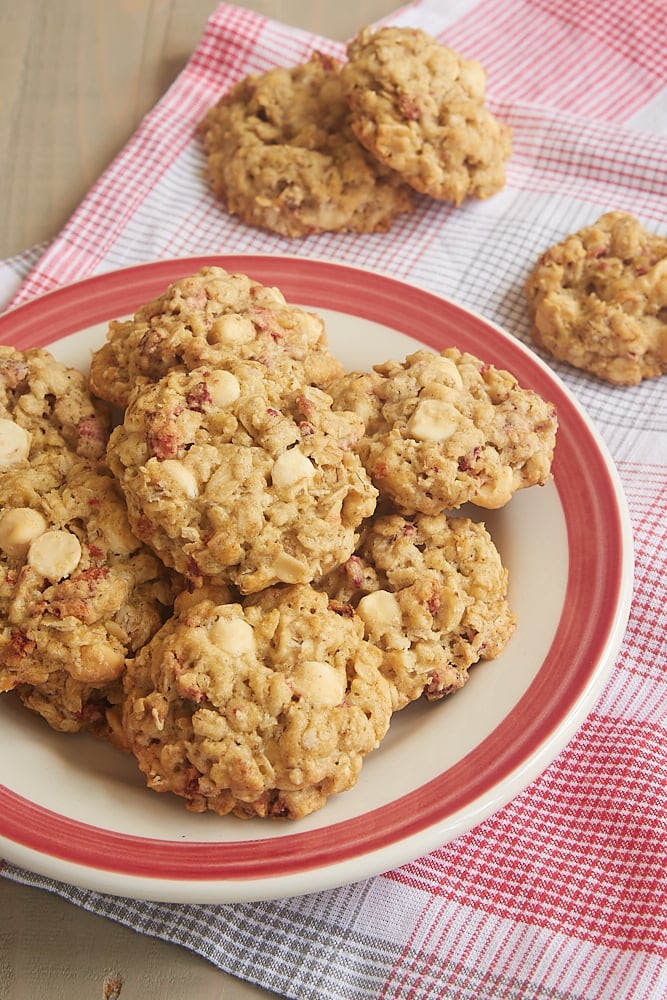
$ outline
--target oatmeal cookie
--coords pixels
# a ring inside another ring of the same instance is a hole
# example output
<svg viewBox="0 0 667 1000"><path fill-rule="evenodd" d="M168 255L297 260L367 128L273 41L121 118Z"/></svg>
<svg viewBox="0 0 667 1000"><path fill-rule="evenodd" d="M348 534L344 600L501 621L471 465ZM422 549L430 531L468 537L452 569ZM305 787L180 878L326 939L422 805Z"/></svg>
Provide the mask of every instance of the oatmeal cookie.
<svg viewBox="0 0 667 1000"><path fill-rule="evenodd" d="M0 691L10 690L21 684L44 685L54 673L63 672L82 684L97 687L111 683L122 675L125 658L146 642L171 610L175 576L131 533L124 500L115 480L101 465L80 460L75 464L59 465L55 455L32 465L28 470L0 476Z"/></svg>
<svg viewBox="0 0 667 1000"><path fill-rule="evenodd" d="M511 134L509 126L497 120L485 105L486 73L477 60L467 60L423 31L405 27L384 27L375 32L366 27L348 46L348 60L341 71L344 90L352 111L352 129L359 140L381 163L395 171L419 193L460 204L466 197L486 198L502 189L505 183L505 165L511 153Z"/></svg>
<svg viewBox="0 0 667 1000"><path fill-rule="evenodd" d="M244 78L207 113L199 128L207 155L207 177L215 196L223 202L229 213L248 223L292 238L326 231L387 232L396 216L413 210L410 188L392 171L378 163L357 140L350 126L350 113L343 92L338 62L316 52L307 63L290 68L280 67Z"/></svg>
<svg viewBox="0 0 667 1000"><path fill-rule="evenodd" d="M108 409L91 397L83 374L59 362L47 351L40 349L21 351L9 346L0 346L0 474L10 470L26 469L35 458L45 452L62 452L94 460L104 457L110 427Z"/></svg>
<svg viewBox="0 0 667 1000"><path fill-rule="evenodd" d="M327 596L306 585L271 588L241 604L216 605L210 598L188 606L172 618L127 667L124 723L129 745L151 789L183 796L189 810L250 817L300 818L322 807L330 795L347 790L355 784L365 755L377 747L387 730L391 714L390 688L380 672L380 651L364 640L362 620L330 608Z"/></svg>
<svg viewBox="0 0 667 1000"><path fill-rule="evenodd" d="M191 370L200 366L221 364L230 358L252 360L264 366L267 375L292 385L311 384L323 387L342 372L342 365L329 353L323 320L318 315L288 304L279 289L264 286L246 275L228 273L222 267L208 266L171 284L160 296L142 306L131 319L110 322L105 344L92 355L90 385L96 396L124 409L134 388L155 382L171 370Z"/></svg>
<svg viewBox="0 0 667 1000"><path fill-rule="evenodd" d="M316 584L327 592L335 606L350 604L364 623L366 638L383 652L382 672L391 685L394 711L422 696L429 700L437 700L461 688L467 680L469 668L481 659L493 659L502 651L515 629L515 617L507 602L508 573L485 526L463 517L419 515L410 520L393 513L374 519L363 534L358 550L347 562Z"/></svg>
<svg viewBox="0 0 667 1000"><path fill-rule="evenodd" d="M542 254L525 285L534 341L556 358L616 385L632 385L667 372L667 238L651 234L629 212L607 212L595 222L551 247Z"/></svg>
<svg viewBox="0 0 667 1000"><path fill-rule="evenodd" d="M108 458L126 496L130 520L137 535L167 563L195 584L234 584L246 595L276 583L307 583L347 558L354 551L356 527L375 510L376 493L354 449L364 426L355 414L332 411L330 396L313 387L287 393L265 378L261 367L250 362L237 362L218 369L201 368L189 373L173 372L135 396L126 410L124 423L112 432Z"/></svg>
<svg viewBox="0 0 667 1000"><path fill-rule="evenodd" d="M45 720L52 729L62 733L84 732L109 741L120 749L127 749L121 720L122 706L124 698L122 678L105 685L96 686L77 680L67 671L63 669L53 671L43 683L35 685L25 684L18 685L15 691L22 704L28 709Z"/></svg>
<svg viewBox="0 0 667 1000"><path fill-rule="evenodd" d="M348 373L329 387L335 406L342 405L358 414L365 422L366 432L358 444L358 452L381 496L389 499L405 513L435 514L470 502L485 509L503 506L518 489L546 482L549 477L557 426L554 407L533 391L520 387L514 376L454 347L435 354L423 348L408 356L404 362L391 361L375 366L372 374Z"/></svg>

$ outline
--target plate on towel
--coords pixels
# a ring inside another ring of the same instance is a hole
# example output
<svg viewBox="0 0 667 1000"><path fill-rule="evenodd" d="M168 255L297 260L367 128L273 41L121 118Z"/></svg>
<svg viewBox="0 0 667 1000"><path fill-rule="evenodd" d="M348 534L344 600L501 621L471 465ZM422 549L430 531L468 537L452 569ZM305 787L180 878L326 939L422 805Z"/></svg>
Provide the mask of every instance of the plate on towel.
<svg viewBox="0 0 667 1000"><path fill-rule="evenodd" d="M133 759L86 735L60 735L23 708L12 695L0 696L0 857L48 877L106 893L158 900L217 903L282 897L334 887L398 867L456 838L510 801L552 762L591 711L611 670L625 630L632 592L632 543L628 513L615 468L590 421L563 384L538 357L493 323L435 294L381 274L334 263L290 257L241 255L199 257L150 263L92 277L40 297L0 317L0 344L47 347L58 359L86 370L92 351L103 343L108 320L129 315L175 280L213 263L281 289L287 300L318 312L325 319L330 347L348 369L363 369L423 346L437 350L454 345L514 374L520 383L555 403L560 421L551 482L518 492L502 510L480 512L510 574L509 600L518 620L516 632L499 658L475 665L463 690L438 702L412 704L394 716L382 746L366 758L356 787L330 799L323 809L297 822L250 820L188 813L179 797L149 792Z"/></svg>

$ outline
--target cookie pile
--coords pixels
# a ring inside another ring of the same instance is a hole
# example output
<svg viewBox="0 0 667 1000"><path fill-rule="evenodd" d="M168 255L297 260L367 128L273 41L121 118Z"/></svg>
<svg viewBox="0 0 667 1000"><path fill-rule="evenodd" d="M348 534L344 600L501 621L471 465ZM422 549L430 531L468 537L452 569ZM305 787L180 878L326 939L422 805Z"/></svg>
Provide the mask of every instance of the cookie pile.
<svg viewBox="0 0 667 1000"><path fill-rule="evenodd" d="M315 51L307 63L246 76L211 106L198 128L207 159L205 174L213 192L229 213L246 223L292 238L328 231L367 233L388 231L397 217L413 212L415 194L460 205L467 198L485 199L504 188L507 162L512 153L511 128L488 111L485 94L486 74L479 61L465 58L418 28L387 26L373 32L367 26L348 45L344 64ZM632 385L667 372L666 278L667 241L647 231L631 213L614 210L543 252L524 284L534 342L551 355L614 385Z"/></svg>
<svg viewBox="0 0 667 1000"><path fill-rule="evenodd" d="M459 510L465 502L487 510L507 504L514 492L548 480L556 433L555 409L508 374L452 347L438 355L424 350L365 372L347 372L329 351L323 320L246 276L209 266L174 283L129 320L111 322L106 341L93 355L89 382L42 351L0 350L0 690L11 691L56 729L104 736L133 754L151 789L181 795L190 811L299 819L355 784L365 756L380 745L394 713L421 697L433 702L463 686L473 663L499 655L516 627L507 599L507 571L486 528ZM110 408L120 410L112 430Z"/></svg>
<svg viewBox="0 0 667 1000"><path fill-rule="evenodd" d="M505 182L505 164L511 153L511 128L494 117L485 105L485 71L477 60L467 60L420 29L387 27L374 32L366 27L349 44L344 65L316 51L307 63L289 68L277 68L243 78L210 109L198 127L207 157L206 175L212 190L230 214L245 222L292 238L330 230L364 233L388 231L397 215L412 212L415 192L459 205L466 197L485 198L502 189Z"/></svg>
<svg viewBox="0 0 667 1000"><path fill-rule="evenodd" d="M111 425L108 408L90 394L83 375L55 361L48 352L37 349L19 352L8 346L0 348L0 691L15 689L26 705L45 717L52 727L66 733L85 729L114 738L118 728L109 729L107 707L121 702L125 660L144 645L164 620L181 585L150 549L139 541L129 525L125 500L104 459Z"/></svg>

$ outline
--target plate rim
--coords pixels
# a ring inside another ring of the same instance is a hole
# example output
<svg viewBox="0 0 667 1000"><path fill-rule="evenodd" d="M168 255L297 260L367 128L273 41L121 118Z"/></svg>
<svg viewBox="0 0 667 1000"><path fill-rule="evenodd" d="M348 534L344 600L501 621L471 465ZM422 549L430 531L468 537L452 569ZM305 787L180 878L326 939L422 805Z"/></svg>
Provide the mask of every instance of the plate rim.
<svg viewBox="0 0 667 1000"><path fill-rule="evenodd" d="M251 839L224 844L235 870L228 863L204 870L196 858L220 842L166 842L168 852L178 848L186 861L177 877L153 874L163 843L152 838L130 838L150 845L151 863L129 872L127 862L106 868L92 863L94 849L71 852L71 824L93 839L102 831L106 843L123 842L127 837L64 818L35 804L0 785L0 841L11 862L91 889L146 898L179 901L247 901L313 891L312 874L318 872L316 889L329 888L393 868L461 835L512 800L551 763L584 721L605 683L624 635L631 604L633 568L632 533L629 514L617 470L597 429L563 381L539 356L495 322L448 297L374 269L358 267L341 261L268 254L208 254L140 263L97 274L44 293L0 315L0 343L12 343L11 329L21 325L20 350L29 345L47 347L56 340L126 313L153 296L146 283L159 294L169 282L210 264L245 273L269 284L259 273L268 267L284 276L270 282L280 287L289 300L371 320L395 329L389 317L377 318L374 282L382 284L381 296L389 289L401 289L419 298L421 307L440 305L501 338L499 342L521 356L541 382L555 389L584 428L605 479L606 525L614 524L615 575L608 593L613 593L615 611L607 628L588 638L596 650L594 666L589 670L557 726L536 742L529 754L516 754L503 782L508 786L502 794L494 784L482 797L474 797L471 784L465 806L427 824L422 818L401 823L402 836L382 825L371 852L350 847L346 855L331 853L332 832L342 825L348 831L367 825L367 817L387 810L385 805L362 816L303 834L295 833L268 841ZM285 292L284 269L293 281L316 281L323 268L337 284L315 303ZM289 847L290 864L283 858L280 872L261 873L250 847L269 843L282 856ZM348 280L353 286L360 276L368 277L361 311L355 298L355 309L342 309L336 289ZM51 835L46 852L43 836L33 831L28 836L25 821L27 813L51 824ZM124 304L137 295L135 305L109 313L103 301L110 288L121 293ZM431 795L443 776L439 776L405 796L416 806ZM311 851L307 865L297 845L307 838ZM73 297L84 310L69 319L67 312ZM527 691L497 729L526 702ZM560 501L570 486L556 480ZM470 754L451 768L465 771ZM552 655L552 646L561 629L562 616L544 663ZM553 469L559 469L559 448L557 443ZM52 322L38 323L45 311ZM568 567L568 592L573 567ZM572 526L566 521L569 542ZM427 346L438 347L419 337Z"/></svg>

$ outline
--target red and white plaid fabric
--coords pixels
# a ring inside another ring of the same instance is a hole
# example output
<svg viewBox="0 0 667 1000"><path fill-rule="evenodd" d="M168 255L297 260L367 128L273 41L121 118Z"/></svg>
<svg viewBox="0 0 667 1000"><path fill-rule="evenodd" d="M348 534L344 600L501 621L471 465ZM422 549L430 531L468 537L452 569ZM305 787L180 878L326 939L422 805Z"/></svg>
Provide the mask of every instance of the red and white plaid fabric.
<svg viewBox="0 0 667 1000"><path fill-rule="evenodd" d="M97 913L193 949L221 968L291 998L513 1000L617 1000L667 997L667 655L667 384L663 377L623 391L596 382L565 366L554 365L596 424L615 459L628 497L636 549L636 582L631 617L614 671L594 711L557 760L512 803L457 841L394 872L346 887L299 898L243 905L202 906L139 902L86 892L4 865L5 876L50 889ZM193 127L222 91L244 74L303 61L314 47L342 57L343 46L221 3L186 68L50 246L0 264L0 295L14 304L81 277L142 261L212 252L283 253L331 259L377 269L458 300L529 341L522 282L540 251L610 209L632 210L652 230L667 234L667 9L664 0L416 0L387 20L425 29L487 68L489 105L513 127L514 149L505 190L489 200L455 209L424 200L387 235L324 234L296 242L248 228L220 211L200 178L204 158Z"/></svg>

